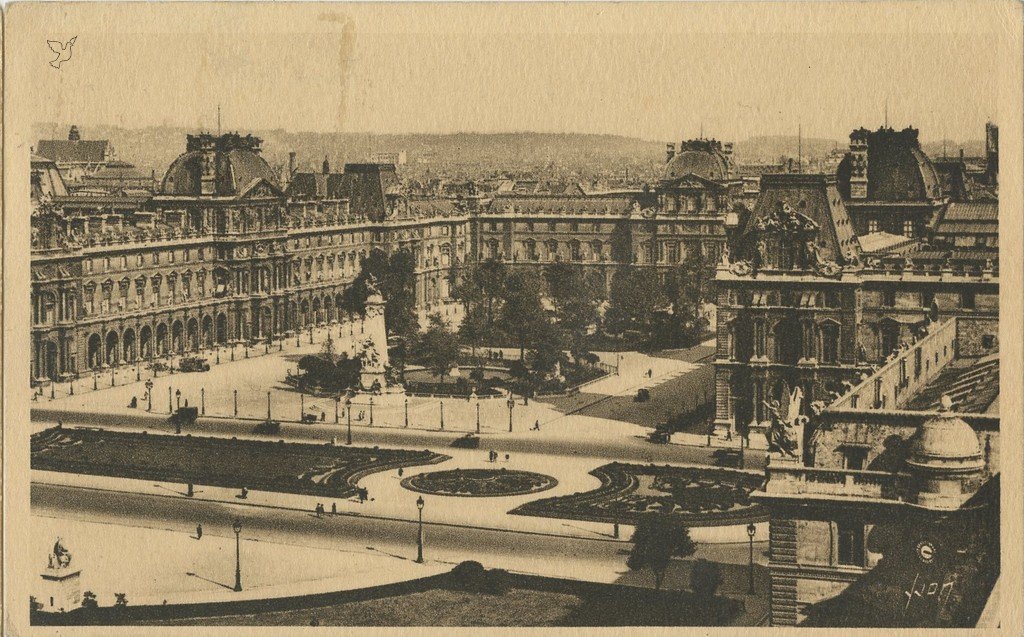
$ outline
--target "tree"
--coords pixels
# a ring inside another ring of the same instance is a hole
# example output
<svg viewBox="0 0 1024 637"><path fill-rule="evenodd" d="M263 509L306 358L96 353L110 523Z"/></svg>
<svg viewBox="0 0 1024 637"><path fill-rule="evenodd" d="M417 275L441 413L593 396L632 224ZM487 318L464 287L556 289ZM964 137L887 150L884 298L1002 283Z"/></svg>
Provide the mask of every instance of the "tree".
<svg viewBox="0 0 1024 637"><path fill-rule="evenodd" d="M604 294L603 286L598 278L586 275L581 265L565 263L554 263L545 268L544 275L557 320L563 335L564 346L572 352L574 359L578 359L586 350L585 344L589 329L598 321L598 306Z"/></svg>
<svg viewBox="0 0 1024 637"><path fill-rule="evenodd" d="M606 320L614 333L621 333L627 330L637 330L649 336L652 332L655 313L664 307L667 301L656 272L635 266L627 266L617 270L612 278L609 308L606 315Z"/></svg>
<svg viewBox="0 0 1024 637"><path fill-rule="evenodd" d="M518 269L510 273L505 282L505 300L502 310L502 320L507 329L515 338L520 350L520 360L524 359L526 350L544 330L550 329L550 323L542 303L543 281L537 273L531 270Z"/></svg>
<svg viewBox="0 0 1024 637"><path fill-rule="evenodd" d="M420 360L439 377L441 382L448 373L457 362L460 352L458 340L448 328L439 314L433 314L429 316L429 327L419 338L417 349Z"/></svg>
<svg viewBox="0 0 1024 637"><path fill-rule="evenodd" d="M669 516L662 514L650 514L640 518L631 540L633 547L627 561L627 565L632 571L650 567L655 576L655 588L660 589L672 557L687 557L695 553L696 545L690 537L688 528L673 520Z"/></svg>
<svg viewBox="0 0 1024 637"><path fill-rule="evenodd" d="M98 607L98 603L96 595L92 591L88 590L83 592L82 597L81 603L81 607L87 609L94 609Z"/></svg>
<svg viewBox="0 0 1024 637"><path fill-rule="evenodd" d="M705 598L709 598L714 596L722 582L721 570L718 563L713 562L703 559L699 559L694 562L691 569L690 578L690 585L693 592L700 597Z"/></svg>

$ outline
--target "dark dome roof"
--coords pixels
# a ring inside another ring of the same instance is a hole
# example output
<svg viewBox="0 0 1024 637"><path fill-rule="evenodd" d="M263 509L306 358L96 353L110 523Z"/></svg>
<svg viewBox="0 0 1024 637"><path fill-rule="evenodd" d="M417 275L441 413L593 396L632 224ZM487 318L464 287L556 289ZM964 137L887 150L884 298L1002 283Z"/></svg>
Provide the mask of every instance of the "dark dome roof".
<svg viewBox="0 0 1024 637"><path fill-rule="evenodd" d="M714 140L690 140L682 143L679 151L667 162L664 176L665 180L673 180L692 174L707 180L723 181L731 178L733 169L732 161L721 149L721 144Z"/></svg>
<svg viewBox="0 0 1024 637"><path fill-rule="evenodd" d="M920 147L916 129L910 128L899 131L884 128L873 132L858 130L854 134L867 141L867 172L868 186L867 199L874 201L918 201L942 197L941 181L934 165ZM850 198L851 157L848 153L837 168L837 185L844 198Z"/></svg>
<svg viewBox="0 0 1024 637"><path fill-rule="evenodd" d="M236 195L242 192L256 180L262 179L278 187L277 178L269 164L255 151L244 149L233 149L225 151L213 151L208 153L213 156L215 171L215 194L222 196ZM162 194L177 195L201 195L200 180L204 158L204 151L194 150L180 155L169 167L164 177L161 188Z"/></svg>

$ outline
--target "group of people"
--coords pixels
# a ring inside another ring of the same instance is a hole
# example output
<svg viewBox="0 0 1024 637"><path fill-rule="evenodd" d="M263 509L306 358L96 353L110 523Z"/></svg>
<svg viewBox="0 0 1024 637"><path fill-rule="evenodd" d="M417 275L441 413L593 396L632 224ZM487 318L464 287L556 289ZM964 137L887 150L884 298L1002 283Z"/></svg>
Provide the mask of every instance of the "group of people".
<svg viewBox="0 0 1024 637"><path fill-rule="evenodd" d="M499 453L494 450L489 450L489 462L497 462L499 457ZM506 453L504 458L506 462L510 460L510 455Z"/></svg>
<svg viewBox="0 0 1024 637"><path fill-rule="evenodd" d="M317 503L314 510L315 514L317 518L322 518L326 513L324 505L321 503ZM337 508L336 503L332 503L331 508L331 515L337 515Z"/></svg>

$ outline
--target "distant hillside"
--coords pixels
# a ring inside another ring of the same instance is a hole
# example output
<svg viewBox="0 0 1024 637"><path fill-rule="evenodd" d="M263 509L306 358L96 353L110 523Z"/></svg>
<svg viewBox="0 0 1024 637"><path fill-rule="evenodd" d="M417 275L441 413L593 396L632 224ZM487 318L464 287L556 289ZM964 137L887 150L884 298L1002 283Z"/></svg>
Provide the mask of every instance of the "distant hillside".
<svg viewBox="0 0 1024 637"><path fill-rule="evenodd" d="M738 163L748 163L752 164L774 162L783 157L797 157L798 147L802 147L802 154L804 158L818 158L826 156L835 148L844 149L849 143L838 140L815 138L805 138L801 140L796 136L787 136L779 135L754 137L741 141L737 141L734 145L734 154Z"/></svg>
<svg viewBox="0 0 1024 637"><path fill-rule="evenodd" d="M417 173L441 170L448 174L472 167L474 172L543 170L558 173L624 171L629 169L632 175L659 170L664 160L664 143L607 135L524 133L482 134L478 133L437 134L412 134L318 133L272 130L250 132L264 140L263 155L272 166L282 166L287 163L289 150L296 152L299 167L305 169L319 168L325 156L339 171L344 163L367 161L373 153L406 151L408 163L405 172ZM81 127L82 139L110 139L120 158L147 169L154 168L159 176L184 149L186 135L196 130L168 127L130 129L108 126ZM36 126L36 139L66 138L69 125L48 124Z"/></svg>

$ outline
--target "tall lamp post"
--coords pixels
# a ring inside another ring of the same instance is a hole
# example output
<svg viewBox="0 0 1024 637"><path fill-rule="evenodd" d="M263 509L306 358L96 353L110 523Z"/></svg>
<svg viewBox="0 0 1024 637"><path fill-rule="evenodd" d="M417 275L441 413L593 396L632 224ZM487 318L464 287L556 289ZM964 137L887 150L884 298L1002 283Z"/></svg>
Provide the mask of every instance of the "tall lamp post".
<svg viewBox="0 0 1024 637"><path fill-rule="evenodd" d="M371 395L369 399L369 426L373 426L374 421L373 414L373 404L374 406L373 396Z"/></svg>
<svg viewBox="0 0 1024 637"><path fill-rule="evenodd" d="M480 426L481 428L480 419L480 404L478 400L476 403L476 433L480 434Z"/></svg>
<svg viewBox="0 0 1024 637"><path fill-rule="evenodd" d="M236 561L235 582L233 590L236 592L241 592L242 590L240 568L240 534L242 527L240 520L236 518L233 523L232 528L236 536Z"/></svg>
<svg viewBox="0 0 1024 637"><path fill-rule="evenodd" d="M509 432L511 433L513 430L513 411L515 406L515 402L510 393L510 396L507 403L509 413Z"/></svg>
<svg viewBox="0 0 1024 637"><path fill-rule="evenodd" d="M408 399L408 396L404 400L404 425L407 429L409 425Z"/></svg>
<svg viewBox="0 0 1024 637"><path fill-rule="evenodd" d="M179 389L175 391L176 404L176 408L180 410L181 404L181 393L180 389Z"/></svg>
<svg viewBox="0 0 1024 637"><path fill-rule="evenodd" d="M347 413L347 440L346 444L351 446L352 442L352 434L351 413L352 409L351 406L352 402L351 397L347 397L345 401Z"/></svg>
<svg viewBox="0 0 1024 637"><path fill-rule="evenodd" d="M415 561L421 564L424 562L423 555L423 510L425 503L423 497L419 496L416 501L419 516L418 527L417 550L417 557Z"/></svg>
<svg viewBox="0 0 1024 637"><path fill-rule="evenodd" d="M754 523L750 523L747 527L747 532L749 540L749 557L748 580L748 594L752 595L755 593L754 586L754 572L753 549L753 542L756 532L756 527Z"/></svg>

